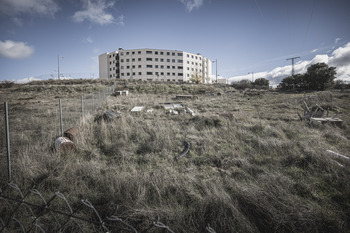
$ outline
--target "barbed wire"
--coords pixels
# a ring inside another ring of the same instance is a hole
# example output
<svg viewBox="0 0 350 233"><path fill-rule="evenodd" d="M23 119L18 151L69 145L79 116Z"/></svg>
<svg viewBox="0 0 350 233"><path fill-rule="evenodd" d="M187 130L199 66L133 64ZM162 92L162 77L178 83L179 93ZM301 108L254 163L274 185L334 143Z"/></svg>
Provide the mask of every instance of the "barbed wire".
<svg viewBox="0 0 350 233"><path fill-rule="evenodd" d="M47 228L44 224L45 221L41 222L40 220L46 218L46 222L50 228L49 232L65 232L66 224L73 223L79 232L85 232L78 221L80 221L91 224L101 232L111 232L115 231L120 232L129 232L138 233L139 231L129 223L114 215L103 218L91 202L86 199L80 200L79 204L74 210L69 202L63 194L59 192L55 192L49 199L45 199L43 195L35 188L29 189L24 195L22 191L16 184L9 182L2 188L0 188L0 201L4 201L7 205L0 205L0 213L5 213L5 216L0 215L0 233L10 232L13 230L19 231L24 233L35 232L41 232L45 233ZM145 233L154 228L158 228L170 233L175 233L170 227L159 221L161 220L157 216L157 219L151 223L148 228L140 232ZM57 199L62 201L66 211L59 210L58 208L62 208L62 204L55 207L51 204ZM83 207L93 212L93 216L89 215L85 210L81 216L77 213L83 211ZM210 233L216 233L209 225L205 229ZM25 207L26 211L21 211L21 207ZM66 220L62 221L60 217L66 218ZM39 204L34 200L42 202ZM33 197L29 198L31 194ZM5 206L9 207L7 210ZM24 218L29 217L29 219Z"/></svg>

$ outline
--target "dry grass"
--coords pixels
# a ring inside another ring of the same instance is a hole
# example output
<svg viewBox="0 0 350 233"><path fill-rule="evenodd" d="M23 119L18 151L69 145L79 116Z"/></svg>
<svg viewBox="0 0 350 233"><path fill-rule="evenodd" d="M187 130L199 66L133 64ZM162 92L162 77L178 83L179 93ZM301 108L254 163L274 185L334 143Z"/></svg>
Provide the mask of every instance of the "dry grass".
<svg viewBox="0 0 350 233"><path fill-rule="evenodd" d="M12 124L29 115L31 120L13 132L14 138L13 170L15 182L25 188L35 185L41 191L48 194L58 190L74 201L84 198L89 199L104 217L109 215L118 207L115 214L140 230L144 230L157 217L176 232L204 232L208 224L218 232L349 232L350 208L349 162L337 160L345 166L341 168L325 150L329 149L349 156L350 93L338 92L326 92L305 94L288 94L269 92L256 96L247 96L236 90L217 97L216 93L233 89L223 86L146 84L121 82L118 88L132 90L129 96L110 97L98 113L86 116L84 122L78 123L80 133L76 141L77 151L68 154L50 152L50 148L57 133L57 124L40 120L56 118L54 107L50 104L59 91L52 96L45 92L16 92L6 97L14 102ZM302 98L311 103L329 107L332 114L340 111L345 124L341 128L329 125L314 127L299 121L296 111L302 112ZM182 113L178 116L168 115L159 103L170 102L176 93L196 94L205 92L196 100L183 100L183 104L194 110L198 116ZM112 122L94 122L95 116L108 110L120 111L122 117ZM137 105L153 108L153 113L132 114L129 109ZM177 161L173 160L183 149L184 139L192 144L189 154ZM35 104L37 98L22 100L28 97L46 95L45 101ZM32 117L33 112L26 108L32 100L36 115ZM68 86L74 92L83 93L72 86ZM34 138L28 136L34 131L38 131ZM34 130L28 125L39 125ZM57 90L63 88L57 84Z"/></svg>

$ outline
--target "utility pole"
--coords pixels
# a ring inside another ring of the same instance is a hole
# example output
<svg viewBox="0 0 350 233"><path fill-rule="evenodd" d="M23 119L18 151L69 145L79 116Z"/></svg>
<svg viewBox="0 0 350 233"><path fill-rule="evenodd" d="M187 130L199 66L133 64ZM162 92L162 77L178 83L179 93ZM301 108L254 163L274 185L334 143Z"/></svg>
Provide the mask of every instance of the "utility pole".
<svg viewBox="0 0 350 233"><path fill-rule="evenodd" d="M248 72L248 74L252 74L252 84L254 81L254 76L253 78L254 72Z"/></svg>
<svg viewBox="0 0 350 233"><path fill-rule="evenodd" d="M287 60L292 60L292 76L294 76L294 60L300 58L299 55L298 57L294 57L286 59Z"/></svg>
<svg viewBox="0 0 350 233"><path fill-rule="evenodd" d="M211 63L216 63L216 84L218 81L217 68L217 59Z"/></svg>
<svg viewBox="0 0 350 233"><path fill-rule="evenodd" d="M59 65L59 55L57 55L58 67L58 81L60 78Z"/></svg>
<svg viewBox="0 0 350 233"><path fill-rule="evenodd" d="M58 77L57 75L59 81L60 77L60 73L59 68L59 55L57 55L58 69L57 68L58 75L57 73ZM64 58L63 56L62 59Z"/></svg>

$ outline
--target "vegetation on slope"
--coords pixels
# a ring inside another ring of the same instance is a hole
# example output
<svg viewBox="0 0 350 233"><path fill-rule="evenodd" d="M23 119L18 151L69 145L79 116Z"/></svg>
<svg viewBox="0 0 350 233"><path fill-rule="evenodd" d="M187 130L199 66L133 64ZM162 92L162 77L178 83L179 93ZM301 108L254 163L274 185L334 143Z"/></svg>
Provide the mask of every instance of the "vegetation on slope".
<svg viewBox="0 0 350 233"><path fill-rule="evenodd" d="M68 196L73 203L85 197L92 202L102 216L116 215L141 231L146 229L157 217L175 232L204 232L208 224L217 232L349 232L350 206L349 162L338 160L327 153L327 149L349 155L350 141L350 92L322 92L309 94L288 94L269 92L254 96L247 96L226 86L219 86L136 83L120 82L117 88L131 90L130 96L110 97L98 113L88 116L79 125L80 133L76 141L77 151L70 153L60 153L50 152L51 141L47 139L57 136L47 132L42 132L32 139L17 137L13 143L21 147L13 157L14 180L21 187L31 187L34 183L37 189L48 195L58 190ZM341 112L340 116L344 121L343 126L322 125L315 127L299 121L296 111L302 111L302 99L307 99L309 105L317 103L330 109L331 113ZM182 101L184 105L194 110L197 116L192 116L183 112L179 115L168 115L160 103L172 102L176 93L187 94L198 94L198 99ZM112 122L94 122L95 116L109 110L121 112L121 117ZM133 114L129 110L138 104L153 109L152 113ZM173 160L183 149L183 140L191 143L190 153L177 161ZM218 92L226 94L218 96Z"/></svg>

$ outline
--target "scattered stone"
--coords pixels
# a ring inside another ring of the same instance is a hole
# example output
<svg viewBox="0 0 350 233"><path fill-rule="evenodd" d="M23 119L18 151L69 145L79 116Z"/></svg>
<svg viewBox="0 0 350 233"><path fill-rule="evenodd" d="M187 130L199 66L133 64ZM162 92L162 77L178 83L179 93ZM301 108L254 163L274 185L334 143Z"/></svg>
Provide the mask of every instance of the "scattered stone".
<svg viewBox="0 0 350 233"><path fill-rule="evenodd" d="M144 106L136 106L130 111L133 112L141 112L144 108Z"/></svg>

